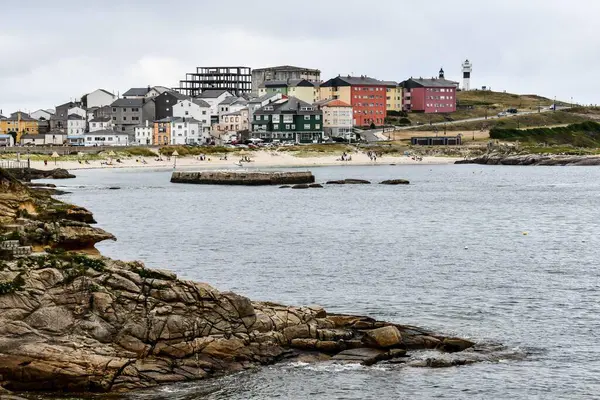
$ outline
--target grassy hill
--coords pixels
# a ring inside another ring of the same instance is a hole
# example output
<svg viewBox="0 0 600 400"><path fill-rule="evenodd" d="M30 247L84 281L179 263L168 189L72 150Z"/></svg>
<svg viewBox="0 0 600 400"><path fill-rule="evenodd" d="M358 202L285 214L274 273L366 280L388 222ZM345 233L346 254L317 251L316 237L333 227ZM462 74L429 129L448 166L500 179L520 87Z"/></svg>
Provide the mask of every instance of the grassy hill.
<svg viewBox="0 0 600 400"><path fill-rule="evenodd" d="M600 123L591 121L584 122L561 127L547 128L522 129L506 128L494 128L490 130L490 138L505 141L518 141L524 144L534 145L543 144L546 146L569 145L575 147L592 148L596 148L600 147Z"/></svg>

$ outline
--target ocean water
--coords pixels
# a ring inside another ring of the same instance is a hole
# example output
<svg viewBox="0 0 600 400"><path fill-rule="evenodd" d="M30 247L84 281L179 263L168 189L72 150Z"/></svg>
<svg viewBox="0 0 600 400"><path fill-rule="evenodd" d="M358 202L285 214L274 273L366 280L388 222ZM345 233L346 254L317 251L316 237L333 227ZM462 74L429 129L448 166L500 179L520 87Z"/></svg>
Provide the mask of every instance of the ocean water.
<svg viewBox="0 0 600 400"><path fill-rule="evenodd" d="M567 399L600 398L600 209L600 167L412 166L340 167L312 168L318 181L358 177L376 182L400 177L411 180L410 186L361 185L331 186L322 189L296 190L267 187L236 187L169 184L170 172L142 170L79 171L75 180L61 181L72 193L61 198L92 210L101 227L115 234L119 240L98 245L104 255L128 260L139 259L151 267L171 269L183 278L208 282L220 290L232 290L256 300L267 300L296 305L318 304L333 312L353 313L426 328L483 342L500 342L506 346L507 358L449 369L425 369L386 365L371 367L292 363L277 365L208 381L176 385L126 396L135 399Z"/></svg>

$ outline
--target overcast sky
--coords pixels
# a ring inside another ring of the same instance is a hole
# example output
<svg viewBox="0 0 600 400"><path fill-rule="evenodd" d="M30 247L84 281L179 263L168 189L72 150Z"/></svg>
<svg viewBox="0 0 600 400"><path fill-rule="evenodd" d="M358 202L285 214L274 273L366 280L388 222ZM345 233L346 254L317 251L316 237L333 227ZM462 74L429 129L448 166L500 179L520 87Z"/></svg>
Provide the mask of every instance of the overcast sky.
<svg viewBox="0 0 600 400"><path fill-rule="evenodd" d="M443 66L449 79L460 80L460 65L467 57L473 62L472 87L491 86L493 90L536 94L584 103L600 103L600 80L597 76L600 59L600 0L438 0L420 1L398 0L327 0L277 1L217 0L121 1L22 0L1 2L0 11L0 107L5 115L18 109L28 111L53 107L99 88L122 93L129 88L151 85L174 86L197 66L242 65L256 68L285 64L321 69L324 81L338 74L368 75L379 79L400 81L412 77L432 77Z"/></svg>

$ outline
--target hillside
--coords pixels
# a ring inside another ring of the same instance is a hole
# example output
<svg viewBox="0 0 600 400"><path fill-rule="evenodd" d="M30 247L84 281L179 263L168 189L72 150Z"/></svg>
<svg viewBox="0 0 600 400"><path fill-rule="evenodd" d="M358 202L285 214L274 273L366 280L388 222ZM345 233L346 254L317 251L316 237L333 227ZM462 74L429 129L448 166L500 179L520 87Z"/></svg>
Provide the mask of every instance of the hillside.
<svg viewBox="0 0 600 400"><path fill-rule="evenodd" d="M490 138L505 141L518 141L524 144L535 145L543 144L547 146L566 145L575 147L592 148L596 148L600 147L600 123L590 121L561 127L547 128L522 129L496 128L490 130Z"/></svg>

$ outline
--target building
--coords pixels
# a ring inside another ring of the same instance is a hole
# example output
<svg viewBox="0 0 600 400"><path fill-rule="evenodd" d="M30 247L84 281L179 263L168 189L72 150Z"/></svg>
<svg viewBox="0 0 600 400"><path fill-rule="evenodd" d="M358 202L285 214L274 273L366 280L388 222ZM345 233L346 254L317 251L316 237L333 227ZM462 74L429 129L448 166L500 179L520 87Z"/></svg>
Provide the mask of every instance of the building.
<svg viewBox="0 0 600 400"><path fill-rule="evenodd" d="M113 129L113 125L112 118L111 116L98 116L89 121L89 132L93 132L101 130L109 130Z"/></svg>
<svg viewBox="0 0 600 400"><path fill-rule="evenodd" d="M250 127L249 121L249 110L247 107L240 110L224 114L220 116L219 123L213 125L213 133L218 139L223 139L223 133L236 133L242 131L248 131Z"/></svg>
<svg viewBox="0 0 600 400"><path fill-rule="evenodd" d="M219 122L221 116L228 113L235 112L247 107L248 101L241 97L230 96L230 97L225 98L222 102L218 104L218 108Z"/></svg>
<svg viewBox="0 0 600 400"><path fill-rule="evenodd" d="M20 137L20 138L18 142L22 145L24 146L26 145L30 146L32 145L37 146L41 146L45 145L45 136L37 134L25 134Z"/></svg>
<svg viewBox="0 0 600 400"><path fill-rule="evenodd" d="M170 117L173 117L173 111L179 101L189 99L189 97L173 91L164 91L164 92L154 97L155 107L155 119L158 120Z"/></svg>
<svg viewBox="0 0 600 400"><path fill-rule="evenodd" d="M70 146L85 146L85 134L81 135L79 135L67 136L67 144Z"/></svg>
<svg viewBox="0 0 600 400"><path fill-rule="evenodd" d="M324 136L329 138L336 137L348 140L354 139L353 128L353 120L354 116L352 107L351 105L340 100L322 100L312 105L323 113L323 126Z"/></svg>
<svg viewBox="0 0 600 400"><path fill-rule="evenodd" d="M322 111L317 109L310 104L295 98L292 97L288 98L283 98L277 101L264 106L254 112L254 118L252 122L252 137L262 139L266 141L285 141L299 143L318 143L323 140Z"/></svg>
<svg viewBox="0 0 600 400"><path fill-rule="evenodd" d="M152 122L155 118L155 104L153 100L147 100L143 98L135 98L127 99L123 98L117 100L111 104L112 110L112 120L115 131L124 132L134 137L134 128L142 124L147 120Z"/></svg>
<svg viewBox="0 0 600 400"><path fill-rule="evenodd" d="M12 133L16 134L16 142L20 142L21 136L25 134L39 134L39 128L38 121L32 118L26 113L18 111L5 118L5 117L0 118L0 134L8 134Z"/></svg>
<svg viewBox="0 0 600 400"><path fill-rule="evenodd" d="M62 132L50 132L43 135L37 135L39 136L43 136L44 138L44 145L57 145L59 146L64 144L68 141L67 140L68 135ZM83 132L80 133L83 134Z"/></svg>
<svg viewBox="0 0 600 400"><path fill-rule="evenodd" d="M0 147L10 147L14 146L14 139L12 135L6 134L0 134Z"/></svg>
<svg viewBox="0 0 600 400"><path fill-rule="evenodd" d="M182 94L193 97L197 97L202 93L208 90L225 90L237 96L240 96L245 93L250 93L252 89L252 79L251 68L240 66L228 66L224 67L197 67L195 73L186 73L186 79L180 81L180 88L177 90Z"/></svg>
<svg viewBox="0 0 600 400"><path fill-rule="evenodd" d="M471 90L471 78L472 66L471 62L467 59L462 65L463 79L463 83L462 90L467 91Z"/></svg>
<svg viewBox="0 0 600 400"><path fill-rule="evenodd" d="M81 102L83 107L87 109L98 108L112 104L117 98L114 94L103 89L98 89L81 97Z"/></svg>
<svg viewBox="0 0 600 400"><path fill-rule="evenodd" d="M154 86L148 91L144 97L148 99L154 98L165 92L170 91L174 91L164 86Z"/></svg>
<svg viewBox="0 0 600 400"><path fill-rule="evenodd" d="M186 145L205 144L210 140L210 136L206 137L203 136L203 127L201 122L192 118L185 118L174 117L171 121L171 139L170 144L175 145Z"/></svg>
<svg viewBox="0 0 600 400"><path fill-rule="evenodd" d="M283 98L283 95L280 93L271 93L273 94L268 94L250 99L248 102L249 117L249 121L252 121L253 119L254 112L260 108L272 102L274 102Z"/></svg>
<svg viewBox="0 0 600 400"><path fill-rule="evenodd" d="M418 145L428 146L441 145L449 146L454 145L462 145L462 139L461 134L457 136L429 137L411 137L411 145L415 146Z"/></svg>
<svg viewBox="0 0 600 400"><path fill-rule="evenodd" d="M259 88L258 95L261 96L268 94L280 93L284 96L295 97L301 100L312 104L320 99L319 84L318 82L314 82L304 79L288 79L290 80L278 81L265 81Z"/></svg>
<svg viewBox="0 0 600 400"><path fill-rule="evenodd" d="M218 123L219 108L219 104L229 97L234 96L230 91L222 90L207 90L203 92L199 95L199 98L209 104L210 108L211 119L211 123Z"/></svg>
<svg viewBox="0 0 600 400"><path fill-rule="evenodd" d="M456 86L454 82L442 78L421 79L423 78L415 79L411 78L401 83L403 90L403 110L409 112L436 113L450 113L456 111Z"/></svg>
<svg viewBox="0 0 600 400"><path fill-rule="evenodd" d="M201 99L195 99L187 98L177 102L173 109L173 117L192 118L201 122L202 122L204 136L210 136L211 130L211 107L207 102Z"/></svg>
<svg viewBox="0 0 600 400"><path fill-rule="evenodd" d="M50 121L50 131L58 131L67 132L67 124L69 114L76 114L81 116L86 119L88 113L81 106L83 105L79 102L69 102L60 105L56 107L56 112L51 116Z"/></svg>
<svg viewBox="0 0 600 400"><path fill-rule="evenodd" d="M86 132L86 120L78 114L69 114L67 121L67 135L80 135Z"/></svg>
<svg viewBox="0 0 600 400"><path fill-rule="evenodd" d="M118 132L113 130L99 130L101 131L89 132L84 134L85 138L85 146L127 146L132 144L130 140L130 135L126 133L122 132Z"/></svg>
<svg viewBox="0 0 600 400"><path fill-rule="evenodd" d="M39 121L40 120L44 120L49 121L52 116L55 114L47 110L40 109L36 111L31 113L30 116L35 119Z"/></svg>
<svg viewBox="0 0 600 400"><path fill-rule="evenodd" d="M403 100L402 96L403 92L398 82L392 81L386 81L386 112L392 111L397 112L403 111Z"/></svg>
<svg viewBox="0 0 600 400"><path fill-rule="evenodd" d="M153 145L166 145L170 144L171 140L171 124L173 120L173 117L169 117L158 121L154 121L153 128L153 142L152 140Z"/></svg>
<svg viewBox="0 0 600 400"><path fill-rule="evenodd" d="M149 121L145 121L144 125L136 126L134 130L135 143L139 145L152 145L153 136L154 130L153 124L150 124Z"/></svg>
<svg viewBox="0 0 600 400"><path fill-rule="evenodd" d="M285 66L280 66L257 69L252 71L252 95L257 96L259 95L259 89L265 82L272 81L304 80L317 83L321 81L320 70L284 65Z"/></svg>
<svg viewBox="0 0 600 400"><path fill-rule="evenodd" d="M387 86L386 82L365 76L356 77L348 76L345 77L337 76L320 85L320 96L321 100L330 99L336 99L351 105L353 109L354 116L353 121L354 126L360 126L367 127L373 125L380 126L384 124L387 108L386 104L387 90Z"/></svg>
<svg viewBox="0 0 600 400"><path fill-rule="evenodd" d="M150 86L145 88L131 88L124 93L122 94L123 99L144 99L151 90Z"/></svg>

